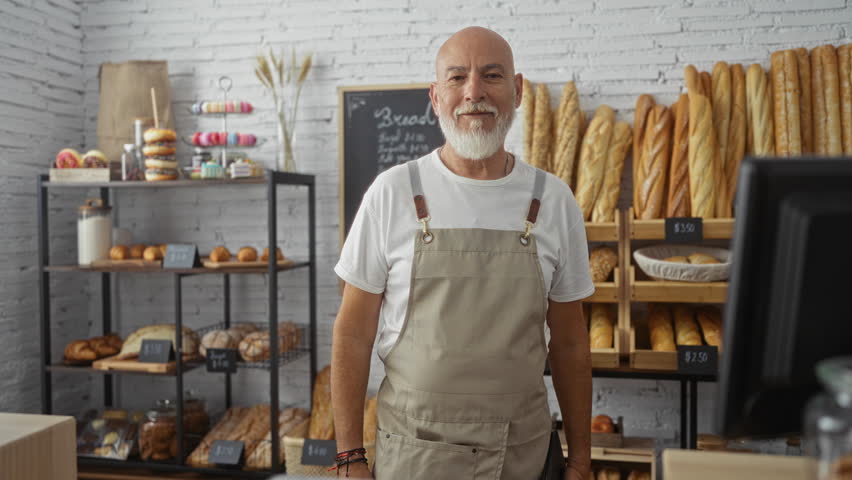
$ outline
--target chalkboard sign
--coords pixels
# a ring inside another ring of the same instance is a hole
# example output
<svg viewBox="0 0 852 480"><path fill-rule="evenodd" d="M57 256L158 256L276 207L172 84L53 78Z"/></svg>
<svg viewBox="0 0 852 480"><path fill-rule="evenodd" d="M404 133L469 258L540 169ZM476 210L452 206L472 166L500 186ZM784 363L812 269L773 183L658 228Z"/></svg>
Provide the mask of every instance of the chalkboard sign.
<svg viewBox="0 0 852 480"><path fill-rule="evenodd" d="M701 217L673 217L665 219L665 241L671 243L697 243L703 241L703 222Z"/></svg>
<svg viewBox="0 0 852 480"><path fill-rule="evenodd" d="M237 349L230 349L208 348L206 351L206 361L207 371L212 372L235 373L237 369Z"/></svg>
<svg viewBox="0 0 852 480"><path fill-rule="evenodd" d="M142 363L167 363L175 359L173 345L171 340L143 339L141 344L138 361Z"/></svg>
<svg viewBox="0 0 852 480"><path fill-rule="evenodd" d="M244 447L244 443L240 441L214 440L210 448L208 456L208 461L210 464L236 466L241 465Z"/></svg>
<svg viewBox="0 0 852 480"><path fill-rule="evenodd" d="M341 244L349 230L364 194L377 175L394 166L425 155L442 145L444 141L437 118L431 107L428 84L339 87L339 143L341 186L340 199L340 232Z"/></svg>
<svg viewBox="0 0 852 480"><path fill-rule="evenodd" d="M715 375L718 370L718 351L716 347L712 346L693 346L677 345L678 363L678 371L681 373L701 375Z"/></svg>
<svg viewBox="0 0 852 480"><path fill-rule="evenodd" d="M189 244L168 244L163 264L164 269L174 268L177 269L186 269L200 266L200 263L196 246Z"/></svg>
<svg viewBox="0 0 852 480"><path fill-rule="evenodd" d="M306 465L328 466L336 463L336 442L333 440L319 440L305 439L302 453L301 464Z"/></svg>

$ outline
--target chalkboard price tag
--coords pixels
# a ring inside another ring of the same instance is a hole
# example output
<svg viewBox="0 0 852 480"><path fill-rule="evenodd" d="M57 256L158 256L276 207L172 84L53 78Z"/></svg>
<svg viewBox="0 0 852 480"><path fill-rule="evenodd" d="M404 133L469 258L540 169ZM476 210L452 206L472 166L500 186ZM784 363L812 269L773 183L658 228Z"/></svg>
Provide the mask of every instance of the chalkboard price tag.
<svg viewBox="0 0 852 480"><path fill-rule="evenodd" d="M318 440L306 439L303 448L301 462L304 465L328 466L336 464L336 442L333 440Z"/></svg>
<svg viewBox="0 0 852 480"><path fill-rule="evenodd" d="M237 369L237 350L233 349L225 349L211 348L206 350L206 363L208 372L212 372L235 373Z"/></svg>
<svg viewBox="0 0 852 480"><path fill-rule="evenodd" d="M168 363L175 359L173 344L171 340L165 340L143 339L140 349L138 361L142 363Z"/></svg>
<svg viewBox="0 0 852 480"><path fill-rule="evenodd" d="M163 264L163 269L183 269L194 268L200 266L200 261L196 246L191 244L168 244Z"/></svg>
<svg viewBox="0 0 852 480"><path fill-rule="evenodd" d="M715 375L718 371L718 351L716 347L712 346L689 346L677 345L678 365L678 373L701 375Z"/></svg>
<svg viewBox="0 0 852 480"><path fill-rule="evenodd" d="M665 225L665 241L671 243L695 243L703 241L703 222L701 217L674 217L672 218L666 218Z"/></svg>
<svg viewBox="0 0 852 480"><path fill-rule="evenodd" d="M210 448L208 456L208 462L212 464L232 466L238 466L242 464L243 459L244 443L240 441L214 440Z"/></svg>

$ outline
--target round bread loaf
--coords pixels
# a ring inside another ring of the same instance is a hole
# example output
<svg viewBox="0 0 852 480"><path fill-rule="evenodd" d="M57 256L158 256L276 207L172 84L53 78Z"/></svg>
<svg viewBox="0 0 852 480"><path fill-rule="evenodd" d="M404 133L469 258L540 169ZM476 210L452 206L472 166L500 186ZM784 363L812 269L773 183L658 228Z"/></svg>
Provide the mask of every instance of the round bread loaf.
<svg viewBox="0 0 852 480"><path fill-rule="evenodd" d="M237 323L229 328L228 331L236 338L238 342L242 340L245 336L251 333L258 331L259 329L255 324L249 323Z"/></svg>
<svg viewBox="0 0 852 480"><path fill-rule="evenodd" d="M267 331L250 333L243 338L239 345L240 356L247 362L257 362L269 359L270 355L269 334ZM282 354L298 346L301 339L300 331L296 325L288 322L279 325L279 353Z"/></svg>
<svg viewBox="0 0 852 480"><path fill-rule="evenodd" d="M207 348L225 349L237 349L239 346L240 338L239 338L229 330L214 330L207 333L202 337L199 349L199 353L206 358Z"/></svg>

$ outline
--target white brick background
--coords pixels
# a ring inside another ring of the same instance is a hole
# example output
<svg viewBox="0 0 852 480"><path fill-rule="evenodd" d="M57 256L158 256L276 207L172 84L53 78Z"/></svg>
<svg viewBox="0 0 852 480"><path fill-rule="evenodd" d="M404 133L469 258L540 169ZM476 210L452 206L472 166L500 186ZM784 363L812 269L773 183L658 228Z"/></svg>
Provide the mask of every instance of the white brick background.
<svg viewBox="0 0 852 480"><path fill-rule="evenodd" d="M277 1L248 0L2 1L0 68L0 162L4 168L0 204L12 228L4 228L1 250L0 370L4 384L0 410L34 410L38 398L34 285L35 274L33 174L43 172L56 151L65 145L94 146L98 98L97 70L101 63L140 59L168 59L177 130L182 134L219 128L219 120L194 118L186 109L197 100L219 100L216 80L226 74L235 80L231 97L254 103L255 114L230 120L231 129L273 138L275 121L270 101L252 72L254 56L263 44L315 52L315 67L303 92L295 153L300 170L318 175L319 365L328 363L331 326L340 301L332 268L338 252L337 86L418 82L432 79L434 53L447 36L463 26L478 24L498 30L514 47L517 70L535 82L548 82L555 103L565 80L577 81L583 109L590 113L602 103L616 108L620 119L632 121L632 108L639 93L653 93L660 103L673 103L683 88L683 67L691 62L706 71L717 61L768 64L769 52L783 48L847 42L852 30L852 4L849 0L749 1L718 0L470 1L463 3L445 0ZM138 241L196 241L203 251L215 245L261 244L266 229L262 189L162 191L160 195L122 193L117 199L121 225L132 230ZM678 385L674 382L595 380L594 412L625 416L627 435L655 436L663 446L678 443ZM120 275L115 301L122 335L141 325L173 318L173 286L168 275ZM221 279L217 276L185 279L184 308L187 324L196 327L221 321ZM68 311L54 318L73 323L63 333L76 338L88 313L94 321L99 312L97 291L83 277L57 287L57 302ZM280 190L282 247L289 256L305 255L308 247L304 229L306 209L299 190ZM265 283L259 278L234 278L234 319L265 319ZM282 295L279 310L283 319L306 322L306 271L280 275ZM174 390L172 381L130 376L122 380L122 400L130 407L143 407ZM306 405L307 362L300 362L282 372L282 401ZM238 375L236 392L243 402L267 398L267 382L259 372ZM187 375L187 386L201 391L215 407L221 406L217 378L198 372ZM65 209L55 230L58 245L74 252L73 211ZM699 431L711 431L713 386L700 385ZM274 141L249 153L272 166ZM509 148L520 152L520 130L516 124L508 138ZM186 163L191 149L181 144L179 154ZM72 397L77 399L89 384L77 385ZM25 363L26 370L7 367L12 361ZM82 193L62 205L79 204ZM375 389L381 370L377 370L371 385Z"/></svg>

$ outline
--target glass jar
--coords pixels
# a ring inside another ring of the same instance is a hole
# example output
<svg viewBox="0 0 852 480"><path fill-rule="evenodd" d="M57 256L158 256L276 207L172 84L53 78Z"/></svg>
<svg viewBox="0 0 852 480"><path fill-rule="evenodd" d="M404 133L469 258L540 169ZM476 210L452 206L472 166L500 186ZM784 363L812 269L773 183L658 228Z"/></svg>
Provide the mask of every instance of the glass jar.
<svg viewBox="0 0 852 480"><path fill-rule="evenodd" d="M206 403L201 397L196 397L192 391L186 391L184 395L183 423L184 429L184 450L187 452L194 450L198 445L203 437L209 430L210 419L206 409Z"/></svg>
<svg viewBox="0 0 852 480"><path fill-rule="evenodd" d="M176 414L176 408L172 401L164 399L158 401L156 407L147 412L145 421L141 427L139 437L139 447L140 457L144 460L165 461L177 457Z"/></svg>
<svg viewBox="0 0 852 480"><path fill-rule="evenodd" d="M78 208L77 232L78 236L78 265L89 265L94 261L108 258L110 249L112 245L112 229L111 206L104 206L102 199L92 198L86 200L86 204Z"/></svg>
<svg viewBox="0 0 852 480"><path fill-rule="evenodd" d="M821 361L816 365L816 375L826 390L812 399L807 406L805 417L805 426L807 453L818 460L818 480L833 480L848 479L852 474L852 356L834 358Z"/></svg>

